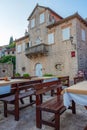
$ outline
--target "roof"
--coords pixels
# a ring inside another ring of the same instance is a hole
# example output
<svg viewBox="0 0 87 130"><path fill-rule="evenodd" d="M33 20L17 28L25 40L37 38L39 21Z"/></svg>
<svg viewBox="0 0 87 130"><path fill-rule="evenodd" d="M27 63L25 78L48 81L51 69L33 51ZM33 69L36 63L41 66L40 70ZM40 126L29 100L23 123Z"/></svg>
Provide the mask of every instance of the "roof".
<svg viewBox="0 0 87 130"><path fill-rule="evenodd" d="M18 41L25 40L27 38L29 38L29 35L25 35L27 36L20 37L19 39L15 39L15 42L20 42Z"/></svg>
<svg viewBox="0 0 87 130"><path fill-rule="evenodd" d="M6 49L5 52L15 51L15 48L9 48L11 49Z"/></svg>
<svg viewBox="0 0 87 130"><path fill-rule="evenodd" d="M87 21L81 17L78 13L76 13L72 15L60 20L60 21L57 22L47 26L49 28L56 26L65 22L72 19L76 18L80 20L82 23L83 21L83 25L84 23L87 27Z"/></svg>
<svg viewBox="0 0 87 130"><path fill-rule="evenodd" d="M41 6L37 4L30 15L27 20L30 20L31 17L35 11L37 7L40 7L50 11L53 13L57 16L61 18L62 19L64 18L62 17L54 11L48 7L42 6Z"/></svg>

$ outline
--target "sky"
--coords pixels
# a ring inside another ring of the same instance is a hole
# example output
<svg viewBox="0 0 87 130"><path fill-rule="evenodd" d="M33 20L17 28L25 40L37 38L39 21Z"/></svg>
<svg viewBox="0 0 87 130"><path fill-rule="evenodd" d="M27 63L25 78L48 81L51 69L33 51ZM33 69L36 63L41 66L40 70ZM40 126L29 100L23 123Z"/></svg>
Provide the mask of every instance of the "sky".
<svg viewBox="0 0 87 130"><path fill-rule="evenodd" d="M73 14L77 12L84 18L87 18L87 0L0 0L0 46L9 44L10 37L12 36L14 40L19 38L23 36L24 36L25 30L28 29L28 21L27 19L32 12L37 3L42 6L45 6L50 8L60 15L60 16L64 17L64 18Z"/></svg>

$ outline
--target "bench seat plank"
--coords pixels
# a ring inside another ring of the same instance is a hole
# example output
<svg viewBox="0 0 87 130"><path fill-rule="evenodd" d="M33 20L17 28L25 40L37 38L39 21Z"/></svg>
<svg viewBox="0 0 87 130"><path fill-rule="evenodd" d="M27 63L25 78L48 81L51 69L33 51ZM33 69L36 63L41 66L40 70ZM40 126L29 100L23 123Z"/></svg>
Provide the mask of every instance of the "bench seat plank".
<svg viewBox="0 0 87 130"><path fill-rule="evenodd" d="M30 90L23 93L20 93L19 95L19 99L21 99L35 94L35 90ZM10 102L15 101L15 94L11 95L6 97L0 98L0 101Z"/></svg>
<svg viewBox="0 0 87 130"><path fill-rule="evenodd" d="M64 108L64 105L63 105L63 99L62 96L61 97L59 96L57 96L43 103L40 106L38 105L37 108L41 109L41 110L43 110L43 111L48 111L49 112L57 113L58 111L61 110L61 108ZM65 108L66 111L66 108ZM64 109L63 110L64 110Z"/></svg>

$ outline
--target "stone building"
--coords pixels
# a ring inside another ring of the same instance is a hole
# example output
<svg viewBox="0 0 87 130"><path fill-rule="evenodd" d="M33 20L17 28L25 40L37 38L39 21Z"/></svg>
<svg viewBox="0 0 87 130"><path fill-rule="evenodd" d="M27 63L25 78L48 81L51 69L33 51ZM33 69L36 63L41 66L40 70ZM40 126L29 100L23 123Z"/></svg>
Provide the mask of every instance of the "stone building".
<svg viewBox="0 0 87 130"><path fill-rule="evenodd" d="M15 56L15 48L10 48L5 50L5 55L4 53L5 56L12 55L10 56Z"/></svg>
<svg viewBox="0 0 87 130"><path fill-rule="evenodd" d="M87 22L77 13L74 14L65 18L62 17L51 9L47 7L36 5L36 6L29 17L28 18L29 23L28 26L28 34L16 40L16 72L18 72L22 75L24 73L29 73L30 75L34 75L41 76L46 73L48 73L59 76L69 75L71 79L77 74L78 70L83 70L83 71L87 70Z"/></svg>

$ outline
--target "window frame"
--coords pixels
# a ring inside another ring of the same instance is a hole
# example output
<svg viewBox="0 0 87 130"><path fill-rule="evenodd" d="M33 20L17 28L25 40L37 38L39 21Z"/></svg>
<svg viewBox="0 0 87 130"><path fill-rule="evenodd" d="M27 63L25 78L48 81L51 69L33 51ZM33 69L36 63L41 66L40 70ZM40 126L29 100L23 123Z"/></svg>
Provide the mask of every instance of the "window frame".
<svg viewBox="0 0 87 130"><path fill-rule="evenodd" d="M40 24L41 24L45 22L45 13L44 12L40 14L39 19Z"/></svg>
<svg viewBox="0 0 87 130"><path fill-rule="evenodd" d="M48 44L51 45L49 44L54 44L54 32L52 32L48 34Z"/></svg>
<svg viewBox="0 0 87 130"><path fill-rule="evenodd" d="M35 18L31 19L31 28L34 28L35 26Z"/></svg>
<svg viewBox="0 0 87 130"><path fill-rule="evenodd" d="M82 28L81 31L81 37L82 41L86 41L86 34L85 29Z"/></svg>
<svg viewBox="0 0 87 130"><path fill-rule="evenodd" d="M21 53L22 49L22 47L20 43L18 46L17 44L17 53Z"/></svg>
<svg viewBox="0 0 87 130"><path fill-rule="evenodd" d="M70 39L70 27L66 27L62 29L62 41L65 41ZM66 34L66 32L67 32L67 33Z"/></svg>

